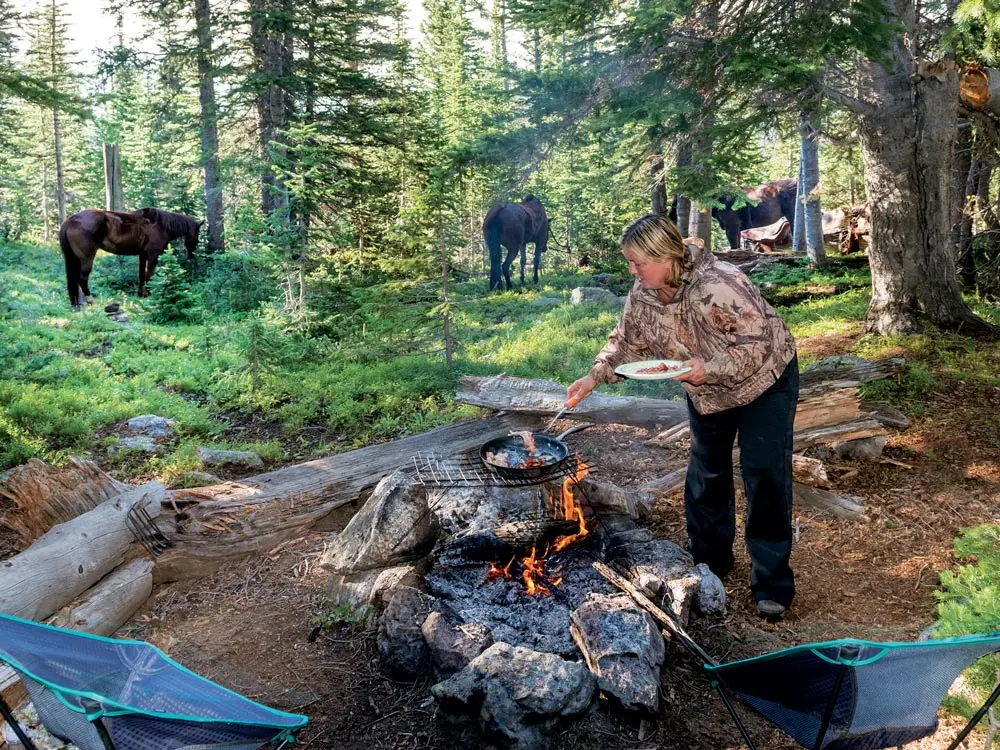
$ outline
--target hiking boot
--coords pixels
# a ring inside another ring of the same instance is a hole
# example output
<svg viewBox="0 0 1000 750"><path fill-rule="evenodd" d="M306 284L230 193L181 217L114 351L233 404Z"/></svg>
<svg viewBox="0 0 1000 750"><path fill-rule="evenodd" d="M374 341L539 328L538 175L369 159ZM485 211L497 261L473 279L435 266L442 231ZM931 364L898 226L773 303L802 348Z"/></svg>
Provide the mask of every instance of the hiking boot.
<svg viewBox="0 0 1000 750"><path fill-rule="evenodd" d="M765 619L769 622L773 622L781 619L787 609L784 605L769 599L765 599L757 602L757 612L759 616Z"/></svg>

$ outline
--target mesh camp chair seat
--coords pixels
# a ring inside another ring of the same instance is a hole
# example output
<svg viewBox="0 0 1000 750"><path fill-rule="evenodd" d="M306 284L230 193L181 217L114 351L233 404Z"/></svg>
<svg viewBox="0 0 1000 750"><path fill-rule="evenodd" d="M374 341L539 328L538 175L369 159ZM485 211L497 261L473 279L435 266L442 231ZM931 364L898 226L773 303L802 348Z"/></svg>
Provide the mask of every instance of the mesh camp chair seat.
<svg viewBox="0 0 1000 750"><path fill-rule="evenodd" d="M63 741L71 742L82 750L251 750L273 740L288 740L308 721L307 717L274 710L248 699L186 669L152 645L140 641L120 640L80 633L0 614L0 661L7 663L19 674L45 728Z"/></svg>
<svg viewBox="0 0 1000 750"><path fill-rule="evenodd" d="M900 746L933 733L938 726L937 711L952 682L975 660L1000 649L1000 633L915 642L875 642L859 640L841 640L803 645L728 664L705 664L705 668L729 690L739 695L745 702L803 746L820 750L870 750ZM979 719L997 697L996 690L978 714ZM978 721L976 717L953 744L953 748Z"/></svg>

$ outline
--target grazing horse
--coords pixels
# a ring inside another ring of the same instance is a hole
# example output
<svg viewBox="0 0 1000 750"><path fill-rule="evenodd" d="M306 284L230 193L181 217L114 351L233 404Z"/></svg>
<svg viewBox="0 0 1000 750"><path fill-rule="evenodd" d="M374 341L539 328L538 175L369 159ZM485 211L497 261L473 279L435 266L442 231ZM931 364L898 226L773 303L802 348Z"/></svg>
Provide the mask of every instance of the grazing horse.
<svg viewBox="0 0 1000 750"><path fill-rule="evenodd" d="M510 266L515 256L520 252L521 260L520 280L523 287L526 261L526 243L534 243L534 281L537 285L542 253L546 251L549 232L549 224L544 208L538 199L532 195L527 195L521 203L510 203L496 204L489 209L483 221L483 235L490 254L490 291L502 288L501 274L508 290L512 289ZM506 259L501 264L501 245L507 248L508 252Z"/></svg>
<svg viewBox="0 0 1000 750"><path fill-rule="evenodd" d="M728 195L720 199L723 208L714 208L712 214L726 234L731 248L739 248L740 232L748 229L768 226L776 222L783 216L788 220L790 228L794 229L794 215L797 181L792 179L781 179L743 191L749 202L738 209L732 209L737 197Z"/></svg>
<svg viewBox="0 0 1000 750"><path fill-rule="evenodd" d="M148 296L146 284L153 273L159 258L168 243L183 237L189 258L197 247L201 223L189 216L148 207L132 212L86 209L66 218L60 229L60 244L66 267L67 287L71 305L77 309L92 301L89 285L89 278L98 249L121 255L135 255L139 257L138 292L140 297Z"/></svg>

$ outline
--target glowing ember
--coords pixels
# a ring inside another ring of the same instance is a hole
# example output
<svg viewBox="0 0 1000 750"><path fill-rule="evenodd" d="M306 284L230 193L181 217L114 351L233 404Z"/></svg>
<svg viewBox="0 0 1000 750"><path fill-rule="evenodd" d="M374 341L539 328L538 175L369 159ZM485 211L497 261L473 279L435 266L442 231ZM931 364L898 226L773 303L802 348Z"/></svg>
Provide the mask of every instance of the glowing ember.
<svg viewBox="0 0 1000 750"><path fill-rule="evenodd" d="M577 520L579 524L577 531L573 534L559 537L539 555L533 545L530 555L522 558L519 562L522 569L521 577L524 582L529 595L540 595L551 594L553 589L562 583L562 577L550 578L545 569L546 563L550 555L560 552L589 534L582 508L574 494L574 485L582 480L589 472L588 466L577 459L577 471L575 475L564 479L560 490L552 490L550 499L554 508L554 520ZM506 566L501 567L496 563L491 563L487 578L488 582L503 578L512 579L510 570L514 562L513 558Z"/></svg>

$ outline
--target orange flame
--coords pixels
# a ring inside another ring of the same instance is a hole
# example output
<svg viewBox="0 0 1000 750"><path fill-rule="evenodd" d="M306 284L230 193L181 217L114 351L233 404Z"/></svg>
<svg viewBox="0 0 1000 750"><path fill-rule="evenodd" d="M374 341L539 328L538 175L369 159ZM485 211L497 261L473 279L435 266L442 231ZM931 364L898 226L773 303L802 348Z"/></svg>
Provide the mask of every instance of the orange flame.
<svg viewBox="0 0 1000 750"><path fill-rule="evenodd" d="M554 509L554 518L558 520L576 519L580 525L574 534L559 537L539 555L534 545L530 555L521 559L522 577L529 595L542 595L551 594L551 589L561 584L562 576L551 580L545 570L546 562L550 555L561 551L590 534L582 509L574 494L573 485L581 480L589 473L589 467L577 457L578 467L575 476L564 479L560 490L551 491ZM502 568L495 563L491 563L487 580L492 581L501 577L511 579L510 569L514 559Z"/></svg>

